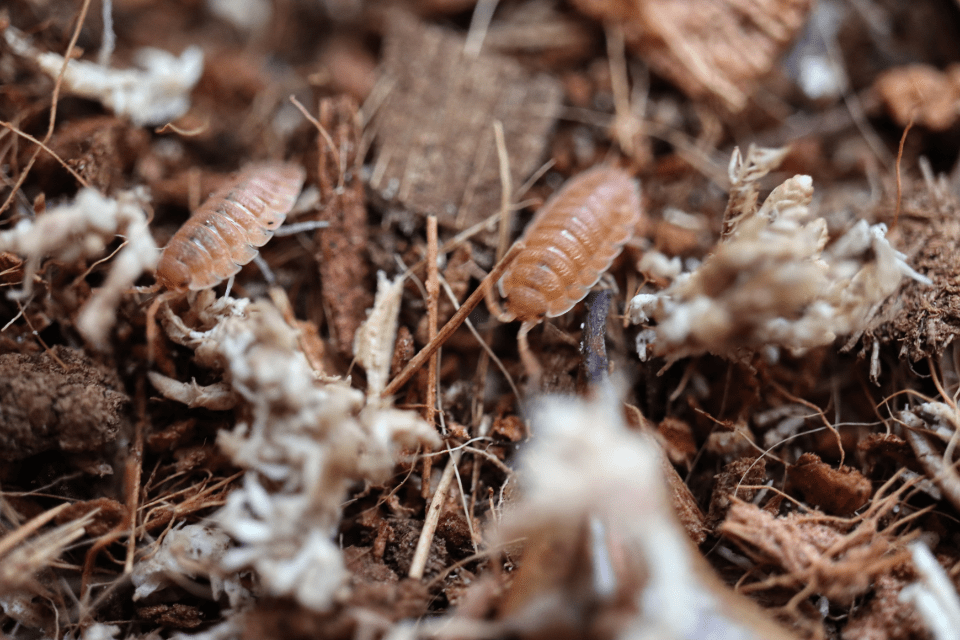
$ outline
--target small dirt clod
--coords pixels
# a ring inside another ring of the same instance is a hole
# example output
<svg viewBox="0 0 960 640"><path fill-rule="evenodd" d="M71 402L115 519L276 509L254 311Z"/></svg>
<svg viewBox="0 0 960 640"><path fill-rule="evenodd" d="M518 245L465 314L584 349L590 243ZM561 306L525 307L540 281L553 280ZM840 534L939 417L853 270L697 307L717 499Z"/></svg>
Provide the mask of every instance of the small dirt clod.
<svg viewBox="0 0 960 640"><path fill-rule="evenodd" d="M0 354L0 460L18 460L46 451L57 449L72 452L96 451L116 439L122 427L128 423L127 412L130 401L114 372L101 366L77 350L58 345L50 351L36 355Z"/></svg>

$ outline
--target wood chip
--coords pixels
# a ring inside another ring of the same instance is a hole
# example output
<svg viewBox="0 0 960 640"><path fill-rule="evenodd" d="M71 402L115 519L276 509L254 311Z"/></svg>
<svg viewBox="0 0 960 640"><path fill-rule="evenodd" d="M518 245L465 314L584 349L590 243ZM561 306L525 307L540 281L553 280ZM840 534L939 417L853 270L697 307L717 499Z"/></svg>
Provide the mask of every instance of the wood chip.
<svg viewBox="0 0 960 640"><path fill-rule="evenodd" d="M847 466L836 469L821 461L817 455L812 453L803 453L795 464L789 467L789 475L788 490L795 490L802 494L808 503L819 508L828 513L843 516L851 514L867 503L873 493L871 482L857 470Z"/></svg>
<svg viewBox="0 0 960 640"><path fill-rule="evenodd" d="M952 127L960 115L960 64L951 65L945 72L929 65L917 64L891 68L880 74L875 81L873 87L889 113L900 127L906 127L911 120L934 131L944 131Z"/></svg>
<svg viewBox="0 0 960 640"><path fill-rule="evenodd" d="M424 25L403 14L394 14L385 40L381 83L390 87L389 94L375 116L373 127L379 144L370 185L385 200L426 215L436 215L441 226L462 230L484 220L499 208L501 191L493 125L496 120L503 123L513 185L522 184L538 167L546 147L546 139L556 119L562 93L561 83L548 76L529 72L510 58L482 53L474 58L464 53L464 39L447 30Z"/></svg>
<svg viewBox="0 0 960 640"><path fill-rule="evenodd" d="M810 0L703 0L683 2L668 0L574 0L574 5L587 14L599 20L622 25L627 46L646 61L654 70L671 80L693 99L715 96L731 111L738 112L745 107L757 81L769 72L803 25L813 5Z"/></svg>

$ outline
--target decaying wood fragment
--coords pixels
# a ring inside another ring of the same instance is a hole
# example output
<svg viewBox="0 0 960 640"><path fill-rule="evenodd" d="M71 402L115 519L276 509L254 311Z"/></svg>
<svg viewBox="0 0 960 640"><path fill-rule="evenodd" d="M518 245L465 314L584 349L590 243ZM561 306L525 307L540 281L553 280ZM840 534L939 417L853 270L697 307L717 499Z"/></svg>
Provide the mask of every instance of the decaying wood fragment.
<svg viewBox="0 0 960 640"><path fill-rule="evenodd" d="M891 237L914 268L936 284L932 288L914 280L904 280L898 292L882 305L869 329L864 332L864 341L898 345L900 356L915 361L931 356L937 358L953 343L960 330L960 200L938 184L928 185L919 193L912 193L904 198L903 210L897 228L892 231Z"/></svg>
<svg viewBox="0 0 960 640"><path fill-rule="evenodd" d="M751 501L758 495L757 486L763 484L766 480L766 466L764 458L748 457L742 457L724 466L721 472L715 476L715 483L713 488L706 520L706 524L711 530L716 528L725 518L732 504L737 500ZM746 489L741 485L747 485Z"/></svg>
<svg viewBox="0 0 960 640"><path fill-rule="evenodd" d="M815 512L810 514L797 513L776 517L751 504L735 499L719 532L735 543L758 565L778 567L780 572L754 582L741 584L740 591L747 593L785 587L798 592L791 602L797 603L805 595L820 594L839 604L849 604L857 597L869 591L875 578L886 573L906 560L909 555L905 545L909 538L895 536L890 528L880 530L878 525L900 501L896 493L882 499L878 496L863 515L847 524Z"/></svg>
<svg viewBox="0 0 960 640"><path fill-rule="evenodd" d="M373 304L368 282L370 270L366 252L367 234L367 214L360 166L363 159L359 154L360 128L356 104L350 98L342 97L321 100L319 122L328 134L329 139L318 133L319 155L317 177L321 200L320 220L329 222L329 227L315 234L319 250L317 256L322 283L322 294L337 349L344 355L352 354L355 332L366 317L365 312Z"/></svg>
<svg viewBox="0 0 960 640"><path fill-rule="evenodd" d="M934 131L944 131L953 126L960 116L960 64L953 64L944 71L939 70L932 66L923 64L916 64L891 68L880 74L874 82L873 88L887 110L899 126L906 127L911 120Z"/></svg>
<svg viewBox="0 0 960 640"><path fill-rule="evenodd" d="M372 125L379 143L370 185L384 199L426 215L436 215L441 226L462 230L483 220L500 206L500 183L493 127L495 119L503 123L512 183L520 185L538 167L559 108L562 90L559 81L542 74L533 74L509 58L482 53L474 58L465 53L463 39L443 29L424 25L404 15L393 14L385 43L381 81L390 87L389 94L376 113Z"/></svg>
<svg viewBox="0 0 960 640"><path fill-rule="evenodd" d="M803 25L812 7L811 0L699 0L692 2L676 2L669 0L575 0L574 4L583 12L605 22L613 22L622 26L628 47L661 74L672 80L692 99L701 99L711 96L719 99L726 108L736 113L745 107L759 79L769 72Z"/></svg>
<svg viewBox="0 0 960 640"><path fill-rule="evenodd" d="M845 466L835 469L822 461L816 454L807 452L803 454L789 469L788 489L796 489L811 506L818 507L829 513L844 516L849 515L862 507L869 499L873 491L870 481L854 468Z"/></svg>

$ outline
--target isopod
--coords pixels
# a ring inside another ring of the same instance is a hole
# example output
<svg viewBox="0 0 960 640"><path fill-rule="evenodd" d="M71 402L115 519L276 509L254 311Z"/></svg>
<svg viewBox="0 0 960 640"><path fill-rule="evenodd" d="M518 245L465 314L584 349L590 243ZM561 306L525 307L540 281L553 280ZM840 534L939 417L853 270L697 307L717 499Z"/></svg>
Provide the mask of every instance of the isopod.
<svg viewBox="0 0 960 640"><path fill-rule="evenodd" d="M304 168L294 164L274 162L251 165L246 168L227 186L215 192L200 206L174 235L162 251L155 274L156 283L144 292L166 289L164 293L157 296L147 311L147 337L151 360L156 342L155 315L163 302L188 292L207 289L234 275L259 254L258 249L269 241L294 205L305 179Z"/></svg>
<svg viewBox="0 0 960 640"><path fill-rule="evenodd" d="M529 351L526 334L545 318L562 315L584 298L631 238L641 215L640 191L637 183L625 170L601 165L570 180L540 208L520 239L525 246L498 282L498 288L507 309L502 312L488 289L487 304L501 321L521 320L522 324L518 336L521 356L528 370L536 374L540 367Z"/></svg>
<svg viewBox="0 0 960 640"><path fill-rule="evenodd" d="M287 163L254 164L244 170L236 180L207 199L170 240L163 250L156 271L157 286L172 292L198 291L211 287L232 276L258 255L258 248L269 241L295 203L305 179L303 167Z"/></svg>

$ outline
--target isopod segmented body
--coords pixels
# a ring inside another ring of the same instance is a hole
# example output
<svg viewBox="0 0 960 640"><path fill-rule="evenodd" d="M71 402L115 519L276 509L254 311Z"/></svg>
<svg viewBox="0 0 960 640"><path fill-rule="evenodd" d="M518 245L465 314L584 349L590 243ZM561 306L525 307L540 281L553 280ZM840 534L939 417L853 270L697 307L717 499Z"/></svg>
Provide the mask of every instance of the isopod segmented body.
<svg viewBox="0 0 960 640"><path fill-rule="evenodd" d="M258 248L269 241L295 203L305 179L303 167L287 163L265 163L249 166L229 185L213 194L174 235L163 250L156 271L157 285L170 291L205 290L234 275L258 254Z"/></svg>
<svg viewBox="0 0 960 640"><path fill-rule="evenodd" d="M638 184L627 172L617 168L600 166L585 172L568 182L541 207L521 238L525 246L499 282L500 293L505 299L508 315L523 322L527 330L546 317L555 317L568 311L589 292L632 236L641 215L641 205Z"/></svg>

